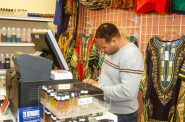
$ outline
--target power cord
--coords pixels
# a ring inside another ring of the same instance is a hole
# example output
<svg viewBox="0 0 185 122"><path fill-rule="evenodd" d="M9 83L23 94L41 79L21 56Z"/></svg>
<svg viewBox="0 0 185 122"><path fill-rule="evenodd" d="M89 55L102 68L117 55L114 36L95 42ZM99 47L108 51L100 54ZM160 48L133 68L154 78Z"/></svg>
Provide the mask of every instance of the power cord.
<svg viewBox="0 0 185 122"><path fill-rule="evenodd" d="M15 76L14 74L10 80L10 84L6 87L8 88L8 93L7 98L9 98L11 87L12 89L12 82L16 77L16 79L20 79L21 78L16 75L18 74L15 74Z"/></svg>

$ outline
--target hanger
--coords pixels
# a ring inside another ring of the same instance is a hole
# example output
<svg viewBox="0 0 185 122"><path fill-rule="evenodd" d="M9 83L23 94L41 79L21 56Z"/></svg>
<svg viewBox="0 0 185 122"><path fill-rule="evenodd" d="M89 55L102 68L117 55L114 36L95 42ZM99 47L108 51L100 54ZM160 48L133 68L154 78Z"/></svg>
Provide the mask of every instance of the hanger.
<svg viewBox="0 0 185 122"><path fill-rule="evenodd" d="M177 28L173 26L174 27L166 27L166 31L164 32L160 38L167 41L171 41L179 38L180 37L179 34L178 28Z"/></svg>
<svg viewBox="0 0 185 122"><path fill-rule="evenodd" d="M124 27L126 28L121 29L120 34L122 38L129 39L130 33L131 35L131 29L133 28L128 27Z"/></svg>

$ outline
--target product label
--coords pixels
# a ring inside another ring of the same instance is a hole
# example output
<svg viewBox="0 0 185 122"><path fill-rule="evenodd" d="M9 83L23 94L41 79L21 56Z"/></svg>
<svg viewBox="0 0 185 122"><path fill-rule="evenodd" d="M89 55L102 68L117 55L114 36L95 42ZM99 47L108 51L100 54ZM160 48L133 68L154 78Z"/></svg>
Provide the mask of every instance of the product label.
<svg viewBox="0 0 185 122"><path fill-rule="evenodd" d="M78 101L78 105L83 105L92 103L92 97L88 97L86 98L79 98Z"/></svg>
<svg viewBox="0 0 185 122"><path fill-rule="evenodd" d="M43 108L40 106L33 106L35 107L31 107L19 108L18 112L19 114L18 113L18 118L19 122L40 122L43 114Z"/></svg>
<svg viewBox="0 0 185 122"><path fill-rule="evenodd" d="M71 85L69 84L60 84L59 86L58 84L58 89L65 90L66 89L70 89L71 87Z"/></svg>

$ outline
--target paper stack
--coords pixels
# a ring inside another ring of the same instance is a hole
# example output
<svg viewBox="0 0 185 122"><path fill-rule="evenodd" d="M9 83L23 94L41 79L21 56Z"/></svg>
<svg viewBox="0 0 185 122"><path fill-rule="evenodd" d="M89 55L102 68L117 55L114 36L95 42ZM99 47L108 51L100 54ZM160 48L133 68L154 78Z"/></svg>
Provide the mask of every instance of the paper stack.
<svg viewBox="0 0 185 122"><path fill-rule="evenodd" d="M58 80L69 79L73 79L72 73L68 71L64 70L53 70L52 69L50 78L54 80Z"/></svg>

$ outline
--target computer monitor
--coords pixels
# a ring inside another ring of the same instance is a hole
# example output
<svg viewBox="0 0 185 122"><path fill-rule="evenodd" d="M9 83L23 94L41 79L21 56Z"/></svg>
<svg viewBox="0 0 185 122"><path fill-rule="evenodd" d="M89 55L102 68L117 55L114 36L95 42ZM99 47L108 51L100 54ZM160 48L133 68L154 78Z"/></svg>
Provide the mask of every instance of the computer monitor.
<svg viewBox="0 0 185 122"><path fill-rule="evenodd" d="M32 40L35 45L35 47L34 47L36 51L43 52L39 55L45 58L47 58L53 60L53 62L54 66L55 66L60 69L67 70L69 70L69 68L65 59L58 45L53 32L50 30L36 30L31 33Z"/></svg>

